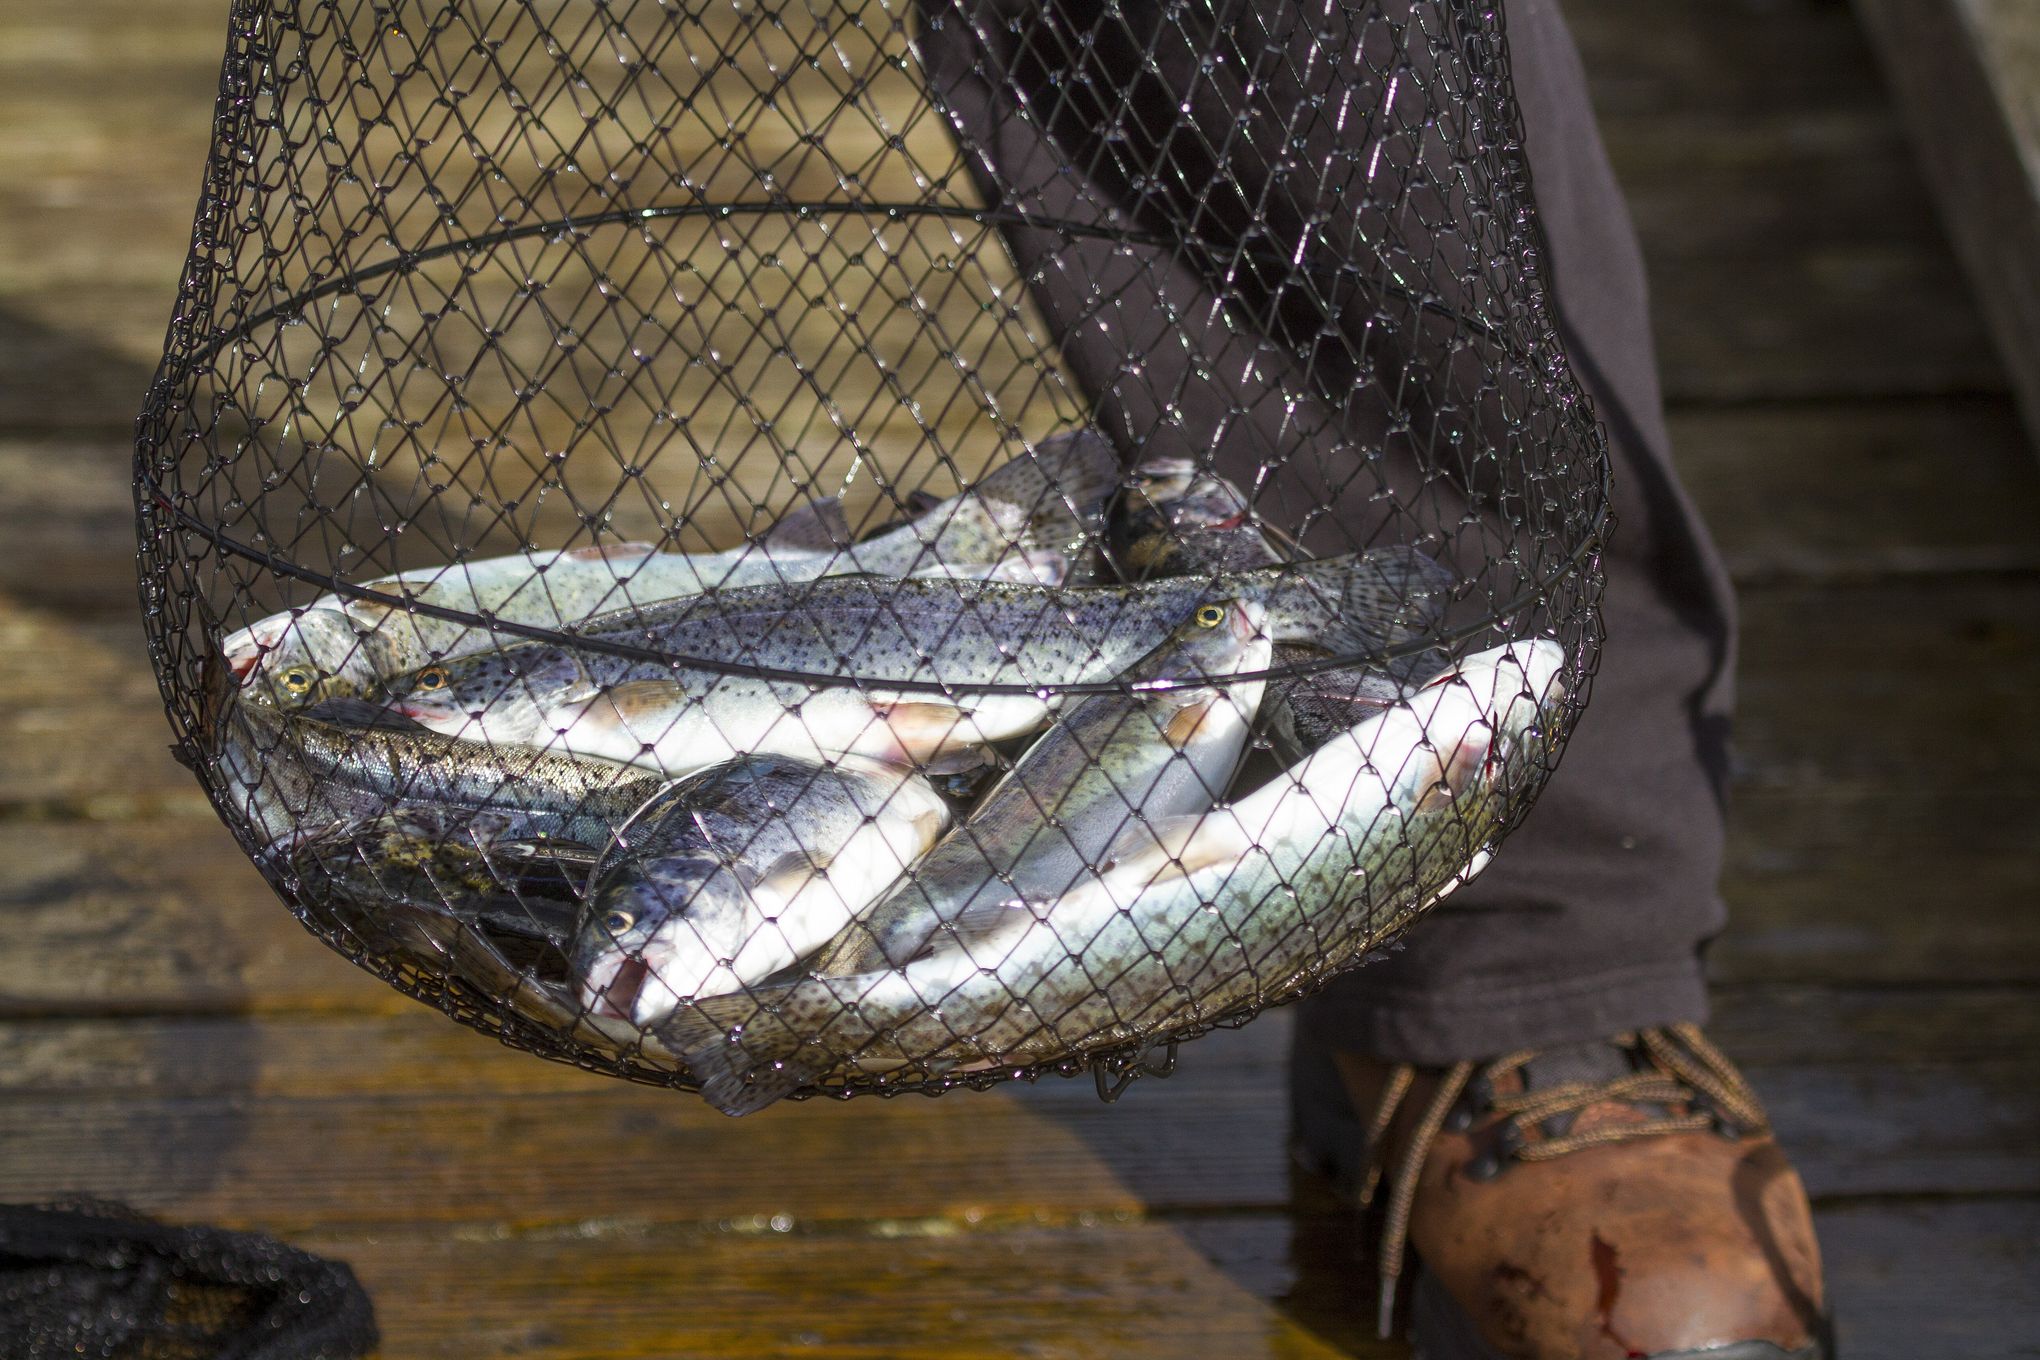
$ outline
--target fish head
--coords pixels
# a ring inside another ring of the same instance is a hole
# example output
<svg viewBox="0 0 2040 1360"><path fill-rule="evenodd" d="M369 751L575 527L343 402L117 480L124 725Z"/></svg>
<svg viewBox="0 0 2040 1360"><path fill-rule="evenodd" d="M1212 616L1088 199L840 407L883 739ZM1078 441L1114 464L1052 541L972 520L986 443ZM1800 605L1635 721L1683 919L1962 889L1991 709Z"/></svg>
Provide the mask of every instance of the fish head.
<svg viewBox="0 0 2040 1360"><path fill-rule="evenodd" d="M1188 534L1234 530L1250 522L1252 506L1238 487L1186 458L1157 458L1140 465L1133 472L1112 518L1110 546L1123 569L1135 574L1146 573L1163 566Z"/></svg>
<svg viewBox="0 0 2040 1360"><path fill-rule="evenodd" d="M661 855L626 857L611 864L600 877L570 950L570 963L584 1005L591 1014L626 1020L642 1028L657 1024L685 1000L737 990L739 983L730 968L752 931L762 924L740 872L717 858Z"/></svg>
<svg viewBox="0 0 2040 1360"><path fill-rule="evenodd" d="M556 733L552 718L561 708L590 699L597 691L587 666L571 652L548 646L529 646L434 663L389 682L384 697L387 708L434 731L494 743L544 746Z"/></svg>
<svg viewBox="0 0 2040 1360"><path fill-rule="evenodd" d="M1264 605L1246 598L1214 598L1197 605L1163 645L1128 674L1130 680L1157 682L1153 703L1163 739L1181 750L1227 745L1243 735L1259 705L1264 682L1258 679L1230 682L1230 677L1267 669L1272 651ZM1185 685L1183 681L1211 682Z"/></svg>
<svg viewBox="0 0 2040 1360"><path fill-rule="evenodd" d="M1255 599L1214 597L1199 603L1179 625L1156 655L1156 673L1141 678L1178 679L1194 676L1220 677L1265 668L1272 650L1266 605Z"/></svg>
<svg viewBox="0 0 2040 1360"><path fill-rule="evenodd" d="M354 697L373 691L378 679L364 638L343 610L319 607L271 616L222 640L221 650L240 685L239 694L245 701L285 709L303 708L327 699Z"/></svg>

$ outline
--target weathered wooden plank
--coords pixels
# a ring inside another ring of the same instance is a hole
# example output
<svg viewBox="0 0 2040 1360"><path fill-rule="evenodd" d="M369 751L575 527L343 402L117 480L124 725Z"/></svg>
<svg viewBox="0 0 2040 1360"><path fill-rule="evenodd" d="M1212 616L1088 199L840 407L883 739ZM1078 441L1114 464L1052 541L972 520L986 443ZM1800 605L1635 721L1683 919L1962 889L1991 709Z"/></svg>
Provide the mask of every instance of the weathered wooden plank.
<svg viewBox="0 0 2040 1360"><path fill-rule="evenodd" d="M2003 389L2002 370L1917 173L1863 35L1845 8L1815 0L1724 4L1682 0L1650 6L1651 35L1639 34L1635 9L1616 0L1571 0L1564 9L1577 38L1609 151L1631 203L1652 275L1653 303L1667 392L1674 402Z"/></svg>
<svg viewBox="0 0 2040 1360"><path fill-rule="evenodd" d="M560 1064L540 1061L409 1007L393 1015L289 1013L262 1017L148 1017L0 1022L0 1090L11 1099L262 1097L308 1099L379 1095L496 1097L632 1089ZM1718 1014L1709 1031L1742 1062L1765 1070L1956 1067L2040 1050L2040 1008L2030 1005L2034 987L1729 985L1717 988ZM1241 1029L1220 1031L1184 1048L1177 1077L1135 1085L1126 1109L1195 1098L1230 1087L1262 1096L1280 1089L1292 1012L1282 1008ZM1018 1098L1088 1108L1097 1103L1091 1082L1046 1080L1035 1088L1007 1087Z"/></svg>
<svg viewBox="0 0 2040 1360"><path fill-rule="evenodd" d="M2034 791L2040 731L2031 721L2028 697L2040 683L2040 579L1968 579L1957 589L1933 582L1893 581L1859 589L1754 591L1742 604L1742 676L1737 741L1744 785L1827 797L1874 789L1933 797L1976 790L2011 796Z"/></svg>
<svg viewBox="0 0 2040 1360"><path fill-rule="evenodd" d="M0 1028L0 1072L7 1072L0 1192L34 1195L69 1188L132 1198L182 1214L281 1215L306 1226L405 1219L535 1222L620 1215L687 1223L757 1212L827 1219L1012 1212L1029 1203L1077 1213L1141 1205L1175 1211L1280 1209L1292 1196L1284 1153L1286 1012L1184 1048L1176 1077L1141 1083L1115 1107L1098 1103L1088 1082L1052 1082L989 1094L783 1107L740 1124L720 1119L685 1094L630 1088L511 1052L422 1015L378 1020L14 1025ZM1817 1195L2040 1190L2030 1148L2040 1124L2040 1046L2034 1043L2032 991L1743 989L1725 999L1715 1031L1769 1100L1782 1135ZM884 1148L880 1171L839 1149Z"/></svg>
<svg viewBox="0 0 2040 1360"><path fill-rule="evenodd" d="M875 1235L841 1236L753 1229L725 1233L454 1240L411 1234L305 1240L304 1245L348 1259L374 1297L387 1356L462 1359L480 1354L543 1357L734 1357L813 1354L907 1360L970 1360L974 1357L1266 1357L1284 1360L1388 1360L1408 1354L1400 1345L1372 1341L1357 1273L1348 1309L1298 1316L1289 1301L1269 1292L1262 1263L1279 1259L1291 1232L1283 1218L1253 1215L1224 1223L1221 1256L1210 1255L1172 1223L1128 1222L996 1229L902 1223Z"/></svg>
<svg viewBox="0 0 2040 1360"><path fill-rule="evenodd" d="M74 823L0 822L0 1014L136 1013L280 1008L398 1010L406 1004L398 995L317 943L289 915L208 810L188 818Z"/></svg>
<svg viewBox="0 0 2040 1360"><path fill-rule="evenodd" d="M353 1096L340 1099L215 1098L9 1102L0 1112L0 1200L31 1200L83 1189L172 1217L236 1224L269 1223L282 1232L415 1221L557 1227L596 1218L698 1224L787 1214L801 1222L937 1217L957 1219L1136 1210L1142 1201L1068 1122L1000 1094L938 1103L869 1101L778 1109L736 1125L697 1102L660 1091L604 1088L500 1098ZM1204 1203L1220 1197L1235 1150L1202 1143L1161 1202Z"/></svg>
<svg viewBox="0 0 2040 1360"><path fill-rule="evenodd" d="M1676 402L2002 391L2005 379L1987 333L1923 193L1909 171L1892 169L1906 154L1901 133L1887 121L1843 118L1714 128L1609 125L1607 140L1645 247L1665 391Z"/></svg>
<svg viewBox="0 0 2040 1360"><path fill-rule="evenodd" d="M2040 444L2040 18L2031 4L2010 0L1858 0L1855 6L1878 49L1897 100L1905 110L1916 153L2022 400L2029 427Z"/></svg>
<svg viewBox="0 0 2040 1360"><path fill-rule="evenodd" d="M1783 404L1736 408L1676 407L1669 418L1678 470L1739 584L1746 588L1877 579L1934 573L2040 570L2040 473L2009 401L1986 396L1974 399Z"/></svg>

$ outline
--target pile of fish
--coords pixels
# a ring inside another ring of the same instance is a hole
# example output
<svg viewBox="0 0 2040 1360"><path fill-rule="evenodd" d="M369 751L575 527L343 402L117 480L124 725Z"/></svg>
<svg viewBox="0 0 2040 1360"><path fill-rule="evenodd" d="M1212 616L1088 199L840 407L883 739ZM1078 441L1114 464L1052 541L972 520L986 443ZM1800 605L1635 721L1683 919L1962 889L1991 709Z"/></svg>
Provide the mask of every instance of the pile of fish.
<svg viewBox="0 0 2040 1360"><path fill-rule="evenodd" d="M260 863L366 963L414 990L438 989L498 1028L540 1031L691 1077L716 1108L740 1115L808 1086L876 1085L1085 1059L1294 993L1371 950L1482 867L1516 791L1549 753L1564 654L1551 640L1515 640L1458 659L1427 650L1453 582L1421 552L1401 547L1315 560L1256 519L1239 488L1189 464L1157 461L1126 475L1104 441L1081 432L1044 442L952 499L909 503L904 521L858 540L834 502L814 502L736 549L690 556L637 545L503 557L394 576L263 619L223 640L208 766ZM1387 652L1402 658L1380 667L1334 664L1334 658Z"/></svg>

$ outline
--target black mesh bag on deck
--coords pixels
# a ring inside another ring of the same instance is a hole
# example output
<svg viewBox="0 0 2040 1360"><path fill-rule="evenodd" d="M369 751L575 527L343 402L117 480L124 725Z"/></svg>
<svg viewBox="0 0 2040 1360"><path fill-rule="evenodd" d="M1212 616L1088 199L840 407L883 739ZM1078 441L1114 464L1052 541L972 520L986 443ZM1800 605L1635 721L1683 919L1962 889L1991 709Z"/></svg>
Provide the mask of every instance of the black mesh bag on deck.
<svg viewBox="0 0 2040 1360"><path fill-rule="evenodd" d="M18 1360L354 1360L375 1350L377 1334L369 1301L349 1269L257 1235L199 1227L170 1227L107 1204L0 1206L0 1354Z"/></svg>
<svg viewBox="0 0 2040 1360"><path fill-rule="evenodd" d="M1551 771L1587 694L1607 511L1605 447L1552 327L1499 14L1460 0L1294 3L1017 0L420 0L236 0L195 236L163 362L138 428L137 488L147 626L180 750L271 883L318 936L402 989L534 1053L702 1093L733 1114L791 1095L942 1088L1093 1069L1104 1088L1183 1039L1297 996L1381 949L1488 861Z"/></svg>

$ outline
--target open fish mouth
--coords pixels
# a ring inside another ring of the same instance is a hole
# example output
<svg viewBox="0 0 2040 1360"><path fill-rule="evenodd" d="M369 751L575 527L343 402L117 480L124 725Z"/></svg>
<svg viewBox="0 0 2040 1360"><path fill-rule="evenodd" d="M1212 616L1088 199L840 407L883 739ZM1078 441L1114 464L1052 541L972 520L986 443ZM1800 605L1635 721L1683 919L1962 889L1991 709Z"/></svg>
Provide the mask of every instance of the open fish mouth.
<svg viewBox="0 0 2040 1360"><path fill-rule="evenodd" d="M591 1016L615 1019L634 1023L639 998L650 977L650 968L640 954L621 955L607 980L598 987L591 984L583 995Z"/></svg>

